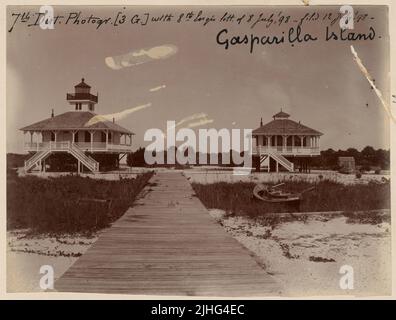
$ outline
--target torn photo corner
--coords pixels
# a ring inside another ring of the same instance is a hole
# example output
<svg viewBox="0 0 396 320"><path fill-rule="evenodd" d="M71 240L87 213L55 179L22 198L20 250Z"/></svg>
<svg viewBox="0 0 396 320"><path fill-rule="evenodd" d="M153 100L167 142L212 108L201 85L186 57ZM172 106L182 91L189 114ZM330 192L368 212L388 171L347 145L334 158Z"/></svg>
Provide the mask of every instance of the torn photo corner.
<svg viewBox="0 0 396 320"><path fill-rule="evenodd" d="M391 206L391 131L394 125L390 56L394 39L390 37L389 9L387 5L312 5L303 0L299 6L116 6L112 5L54 6L8 5L6 11L6 155L7 159L6 268L7 293L41 293L45 296L72 293L142 296L215 297L388 297L392 295Z"/></svg>

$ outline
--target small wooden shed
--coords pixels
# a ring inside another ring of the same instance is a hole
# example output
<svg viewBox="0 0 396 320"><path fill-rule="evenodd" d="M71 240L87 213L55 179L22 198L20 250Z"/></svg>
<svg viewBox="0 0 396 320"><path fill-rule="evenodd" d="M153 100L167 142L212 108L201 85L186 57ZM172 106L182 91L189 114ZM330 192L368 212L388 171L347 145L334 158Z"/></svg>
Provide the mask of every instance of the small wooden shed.
<svg viewBox="0 0 396 320"><path fill-rule="evenodd" d="M339 171L343 173L354 173L356 170L355 161L354 157L348 156L344 156L346 157L338 157L338 161Z"/></svg>

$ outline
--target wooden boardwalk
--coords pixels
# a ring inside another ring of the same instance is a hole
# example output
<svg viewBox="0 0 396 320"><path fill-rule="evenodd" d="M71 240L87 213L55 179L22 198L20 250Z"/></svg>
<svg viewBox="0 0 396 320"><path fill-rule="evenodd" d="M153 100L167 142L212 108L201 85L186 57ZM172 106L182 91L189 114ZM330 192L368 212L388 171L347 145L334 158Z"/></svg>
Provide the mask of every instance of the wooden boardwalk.
<svg viewBox="0 0 396 320"><path fill-rule="evenodd" d="M74 263L71 267L55 284L55 289L59 291L76 292L142 294L159 295L248 296L278 295L281 289L276 281L259 266L251 253L232 237L211 217L206 209L196 196L189 182L180 172L167 172L154 175L134 205L108 229L104 231L90 249Z"/></svg>

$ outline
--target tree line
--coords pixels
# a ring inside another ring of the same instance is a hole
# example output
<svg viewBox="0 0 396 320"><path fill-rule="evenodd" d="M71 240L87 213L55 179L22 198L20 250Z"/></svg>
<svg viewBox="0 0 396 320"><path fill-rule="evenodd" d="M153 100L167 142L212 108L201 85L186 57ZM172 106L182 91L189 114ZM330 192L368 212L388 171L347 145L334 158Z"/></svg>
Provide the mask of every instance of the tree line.
<svg viewBox="0 0 396 320"><path fill-rule="evenodd" d="M355 160L355 164L365 171L367 171L378 168L384 170L389 170L390 166L390 150L376 149L370 146L367 146L360 151L354 148L349 148L345 150L340 150L336 151L331 148L326 150L321 151L320 156L312 157L311 167L325 169L334 170L338 170L338 157L353 157ZM141 166L147 166L144 159L145 148L140 148L127 155L127 164L130 166L140 167ZM232 155L237 151L231 151L231 163L223 166L233 166ZM222 153L218 154L218 162L221 166ZM198 151L196 154L197 163L200 159ZM210 154L205 155L208 159L207 163L209 163ZM164 151L165 156L167 151Z"/></svg>
<svg viewBox="0 0 396 320"><path fill-rule="evenodd" d="M321 168L326 169L338 169L338 157L353 157L357 166L361 167L362 170L367 171L374 168L379 168L383 170L389 170L390 166L390 150L379 149L375 149L371 146L367 146L360 151L354 148L349 148L346 150L340 150L336 151L331 148L320 152L320 156L312 158L312 166Z"/></svg>

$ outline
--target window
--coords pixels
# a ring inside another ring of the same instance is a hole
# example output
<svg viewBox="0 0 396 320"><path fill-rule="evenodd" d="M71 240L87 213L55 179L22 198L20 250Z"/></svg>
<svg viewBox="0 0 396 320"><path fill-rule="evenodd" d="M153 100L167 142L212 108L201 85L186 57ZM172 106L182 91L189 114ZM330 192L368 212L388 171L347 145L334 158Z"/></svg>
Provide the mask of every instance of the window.
<svg viewBox="0 0 396 320"><path fill-rule="evenodd" d="M277 143L275 144L278 146L283 146L283 137L281 136L276 136Z"/></svg>
<svg viewBox="0 0 396 320"><path fill-rule="evenodd" d="M90 142L91 140L91 134L87 131L85 131L85 142Z"/></svg>
<svg viewBox="0 0 396 320"><path fill-rule="evenodd" d="M295 141L294 142L295 146L299 147L303 146L301 144L301 140L299 136L295 136Z"/></svg>
<svg viewBox="0 0 396 320"><path fill-rule="evenodd" d="M293 140L292 142L293 139L292 136L288 136L286 139L286 146L287 146L291 147L293 143L292 144Z"/></svg>
<svg viewBox="0 0 396 320"><path fill-rule="evenodd" d="M106 140L106 134L103 132L101 132L101 142L104 142L105 144Z"/></svg>
<svg viewBox="0 0 396 320"><path fill-rule="evenodd" d="M276 146L276 136L272 136L271 139L271 146Z"/></svg>
<svg viewBox="0 0 396 320"><path fill-rule="evenodd" d="M51 132L51 141L55 141L55 133L53 132Z"/></svg>
<svg viewBox="0 0 396 320"><path fill-rule="evenodd" d="M111 142L112 140L112 134L110 131L108 134L108 142Z"/></svg>
<svg viewBox="0 0 396 320"><path fill-rule="evenodd" d="M94 111L94 104L93 103L89 103L89 109L90 111Z"/></svg>

